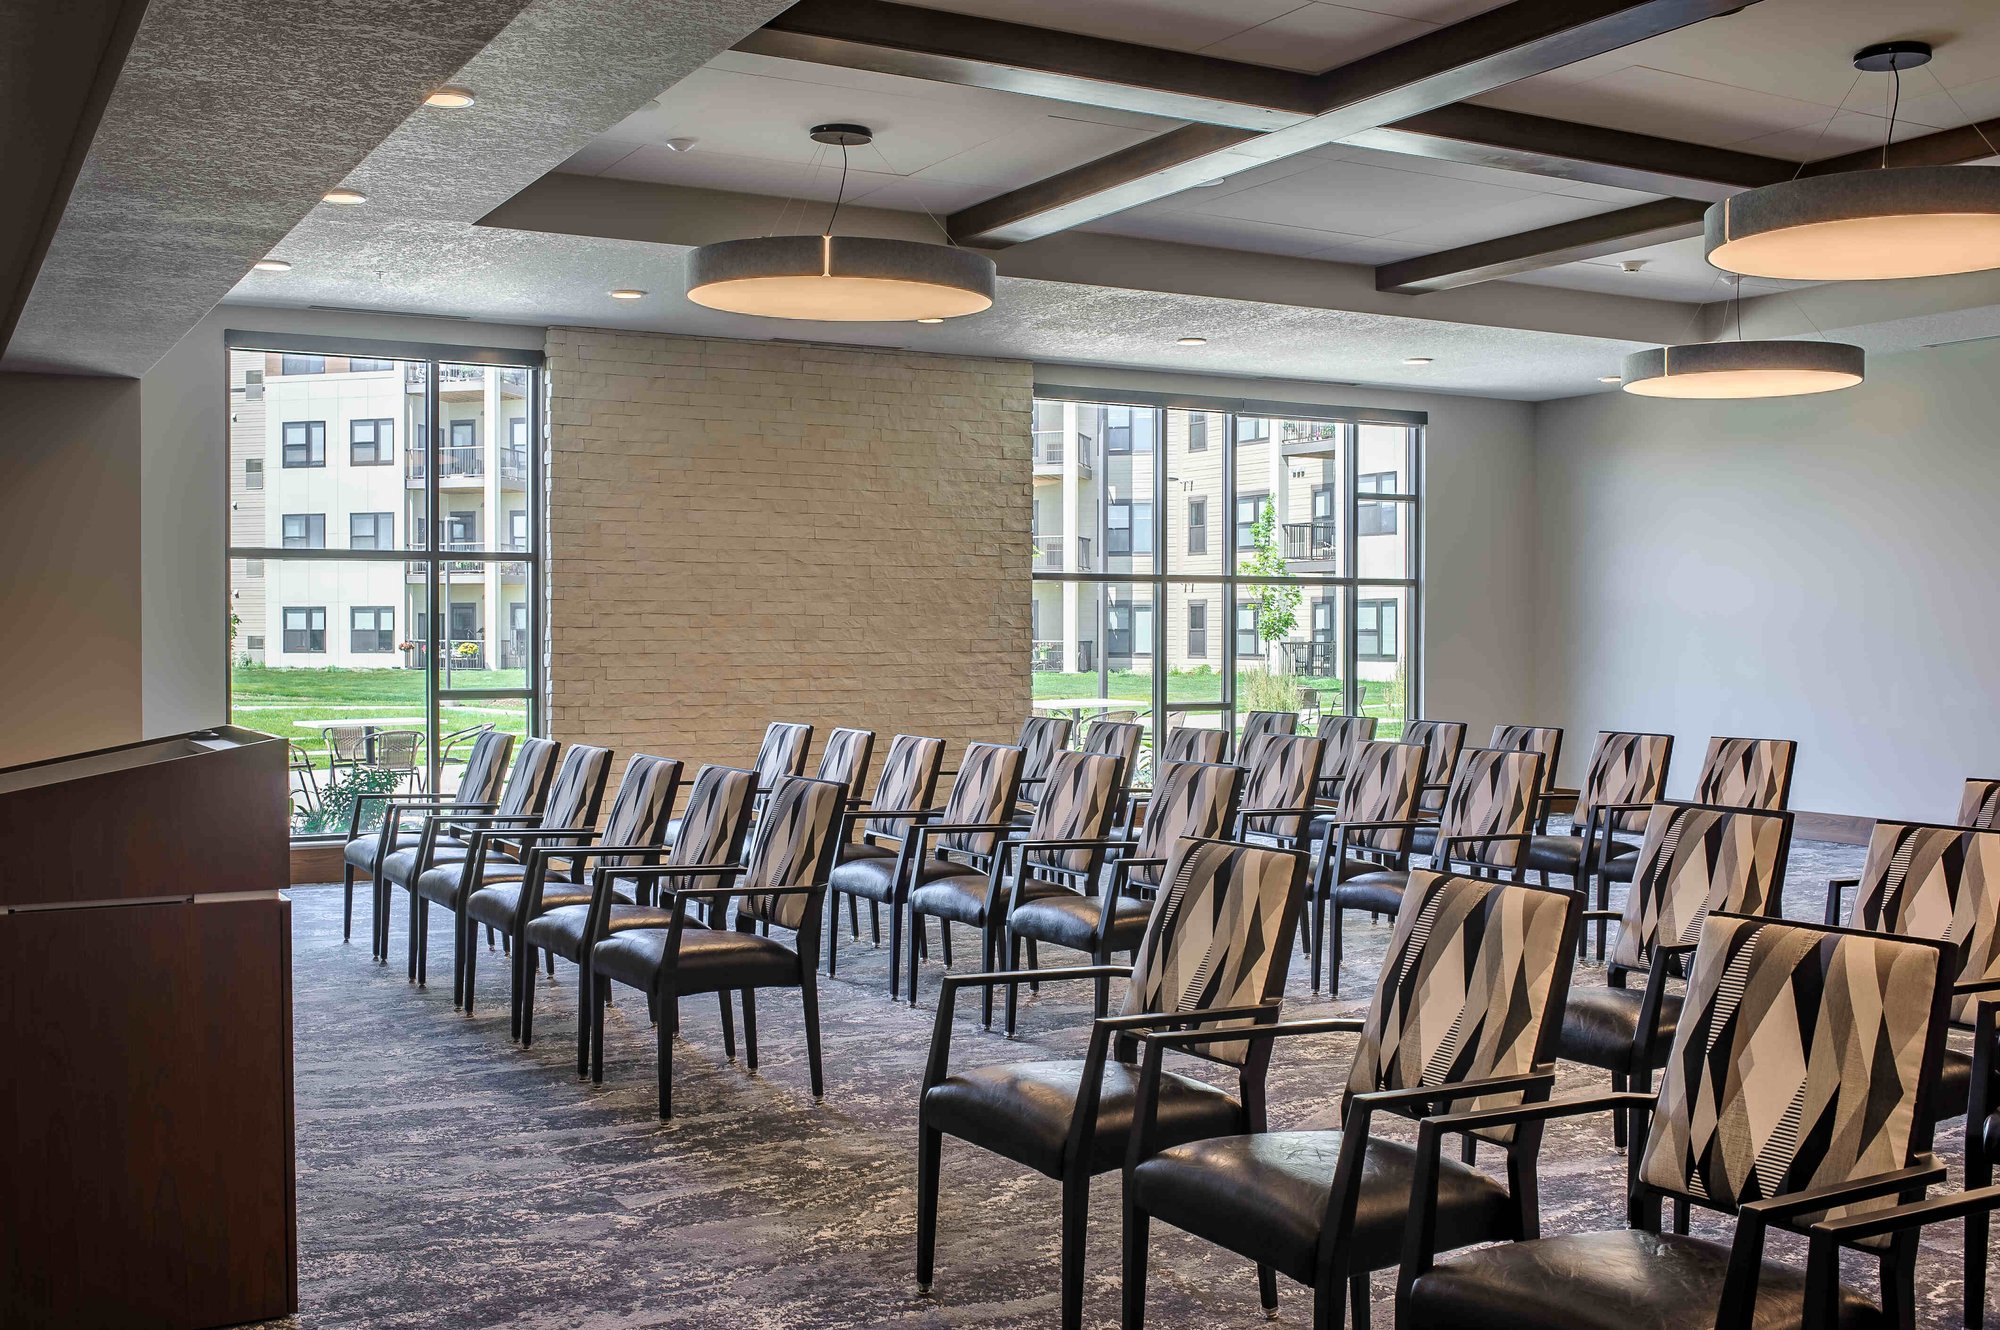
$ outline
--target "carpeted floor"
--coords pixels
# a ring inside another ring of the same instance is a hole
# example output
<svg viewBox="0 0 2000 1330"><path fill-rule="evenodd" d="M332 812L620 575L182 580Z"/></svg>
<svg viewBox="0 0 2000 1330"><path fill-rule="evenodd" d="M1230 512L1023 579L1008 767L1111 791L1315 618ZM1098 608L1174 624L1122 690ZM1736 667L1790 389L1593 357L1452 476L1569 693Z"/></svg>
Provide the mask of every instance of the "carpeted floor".
<svg viewBox="0 0 2000 1330"><path fill-rule="evenodd" d="M526 1052L508 1041L504 965L482 957L483 1007L470 1019L451 1010L447 933L433 937L439 981L426 992L367 959L364 919L351 946L340 943L338 888L301 888L293 893L301 1315L278 1325L312 1327L723 1327L774 1330L893 1326L1047 1327L1056 1321L1056 1185L962 1144L946 1143L936 1291L920 1298L913 1283L915 1091L931 1034L938 965L925 966L923 1007L914 1011L886 999L886 952L847 941L839 979L821 983L828 1095L818 1104L809 1096L798 1003L770 992L759 1003L761 1071L723 1060L716 1004L689 1002L675 1069L675 1120L655 1118L653 1038L642 1001L625 989L608 1020L606 1084L595 1087L573 1076L574 970L540 979L537 1044ZM1234 1257L1156 1224L1149 1303L1152 1326L1260 1325L1253 1269ZM1544 1231L1623 1223L1623 1166L1602 1121L1556 1128L1542 1151ZM1020 1040L1011 1043L962 1018L953 1046L955 1063L1078 1055L1088 1020L1088 985L1049 989L1024 1009ZM1333 1124L1353 1038L1293 1041L1273 1065L1271 1098L1274 1126ZM1118 1323L1119 1181L1102 1177L1094 1192L1085 1319L1095 1327ZM1362 1013L1388 931L1386 923L1351 927L1348 978L1340 1001L1310 996L1302 963L1294 966L1287 1015ZM1920 1269L1920 1319L1927 1328L1957 1325L1958 1228L1934 1233ZM1826 875L1859 867L1858 849L1807 843L1794 846L1790 913L1817 916ZM1308 1324L1310 1292L1282 1285L1280 1324ZM1390 1275L1377 1276L1375 1325L1390 1325ZM1562 1091L1597 1088L1594 1077L1566 1068ZM1956 1130L1938 1143L1948 1162L1959 1158ZM405 916L398 911L392 948L400 957Z"/></svg>

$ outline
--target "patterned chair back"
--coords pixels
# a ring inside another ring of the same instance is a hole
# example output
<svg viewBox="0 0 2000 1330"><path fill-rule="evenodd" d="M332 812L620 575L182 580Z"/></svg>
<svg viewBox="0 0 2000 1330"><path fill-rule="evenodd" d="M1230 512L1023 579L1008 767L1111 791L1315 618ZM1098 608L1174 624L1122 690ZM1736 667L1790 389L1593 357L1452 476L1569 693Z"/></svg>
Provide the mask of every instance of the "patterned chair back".
<svg viewBox="0 0 2000 1330"><path fill-rule="evenodd" d="M1673 743L1672 735L1628 732L1600 732L1597 737L1573 825L1579 835L1588 824L1593 809L1601 805L1650 804L1660 801L1664 792ZM1613 830L1628 832L1644 830L1647 815L1643 812L1617 814Z"/></svg>
<svg viewBox="0 0 2000 1330"><path fill-rule="evenodd" d="M1711 737L1698 781L1694 803L1778 811L1787 808L1797 747L1796 740Z"/></svg>
<svg viewBox="0 0 2000 1330"><path fill-rule="evenodd" d="M1333 787L1343 786L1362 747L1374 739L1378 722L1375 716L1323 716L1318 723L1318 734L1325 742L1319 774L1321 785Z"/></svg>
<svg viewBox="0 0 2000 1330"><path fill-rule="evenodd" d="M1279 997L1284 989L1303 893L1306 857L1300 853L1223 841L1182 839L1169 856L1158 899L1137 952L1123 1013L1187 1013L1257 1004ZM1213 1061L1240 1067L1248 1061L1251 1045L1237 1038L1199 1046L1192 1051ZM1250 1024L1247 1020L1210 1022L1204 1028L1221 1030Z"/></svg>
<svg viewBox="0 0 2000 1330"><path fill-rule="evenodd" d="M538 738L527 738L521 744L503 795L496 810L498 814L513 817L526 817L538 814L545 804L561 745L556 741Z"/></svg>
<svg viewBox="0 0 2000 1330"><path fill-rule="evenodd" d="M1027 791L1020 799L1023 804L1031 806L1040 797L1039 782L1045 777L1056 754L1067 747L1073 728L1073 722L1068 718L1049 716L1034 716L1023 723L1018 746L1023 754L1020 779L1029 783Z"/></svg>
<svg viewBox="0 0 2000 1330"><path fill-rule="evenodd" d="M1571 956L1582 903L1580 894L1560 889L1420 870L1412 871L1392 931L1381 975L1352 1063L1346 1096L1526 1073L1552 1059L1568 989ZM1518 1091L1453 1102L1453 1110L1510 1106L1522 1100ZM1509 1130L1481 1133L1495 1142L1512 1139Z"/></svg>
<svg viewBox="0 0 2000 1330"><path fill-rule="evenodd" d="M876 785L872 802L874 806L887 809L921 809L930 806L941 767L945 744L942 738L898 734L893 739ZM864 825L865 834L900 840L913 823L892 818L870 818Z"/></svg>
<svg viewBox="0 0 2000 1330"><path fill-rule="evenodd" d="M1636 861L1617 940L1609 962L1611 970L1644 972L1650 966L1655 947L1691 947L1700 940L1704 919L1716 912L1751 915L1778 913L1792 824L1790 813L1675 802L1655 805Z"/></svg>
<svg viewBox="0 0 2000 1330"><path fill-rule="evenodd" d="M875 734L871 729L837 728L830 733L824 746L816 775L817 779L836 782L848 788L848 798L862 797L867 769L871 759Z"/></svg>
<svg viewBox="0 0 2000 1330"><path fill-rule="evenodd" d="M551 787L542 814L541 825L552 828L594 826L608 776L612 753L608 748L574 744L565 755Z"/></svg>
<svg viewBox="0 0 2000 1330"><path fill-rule="evenodd" d="M1264 738L1276 735L1292 735L1297 732L1298 716L1294 711L1265 711L1253 710L1246 714L1238 749L1243 760L1247 762L1256 745Z"/></svg>
<svg viewBox="0 0 2000 1330"><path fill-rule="evenodd" d="M801 775L805 768L813 732L812 724L774 722L767 726L754 765L758 787L769 790L782 777ZM759 795L756 806L761 809L765 797Z"/></svg>
<svg viewBox="0 0 2000 1330"><path fill-rule="evenodd" d="M1526 837L1532 830L1543 761L1540 752L1505 749L1472 749L1465 754L1441 809L1437 842L1439 857L1501 869L1515 868L1522 860L1524 839L1480 840L1446 848L1445 841L1451 837Z"/></svg>
<svg viewBox="0 0 2000 1330"><path fill-rule="evenodd" d="M1849 921L1852 928L1945 941L1958 947L1959 969L1951 978L1957 983L2000 978L2000 832L1930 824L1876 822ZM1951 1013L1953 1021L1970 1023L1981 994L1955 996Z"/></svg>
<svg viewBox="0 0 2000 1330"><path fill-rule="evenodd" d="M1970 778L1964 784L1958 818L1958 824L1982 830L1992 830L2000 826L2000 779Z"/></svg>
<svg viewBox="0 0 2000 1330"><path fill-rule="evenodd" d="M1363 822L1410 821L1416 817L1425 753L1423 746L1415 743L1375 740L1360 745L1348 769L1339 812L1344 821ZM1348 834L1351 847L1388 851L1408 845L1408 833L1396 829L1358 830Z"/></svg>
<svg viewBox="0 0 2000 1330"><path fill-rule="evenodd" d="M1218 763L1224 760L1229 736L1225 730L1182 725L1168 731L1161 759L1162 765L1181 762Z"/></svg>
<svg viewBox="0 0 2000 1330"><path fill-rule="evenodd" d="M1111 756L1118 762L1117 784L1122 786L1130 783L1135 770L1145 729L1135 722L1117 722L1100 719L1093 723L1086 737L1083 752L1091 754Z"/></svg>
<svg viewBox="0 0 2000 1330"><path fill-rule="evenodd" d="M1490 748L1539 753L1543 759L1541 771L1541 789L1537 791L1538 797L1554 785L1560 761L1562 745L1565 732L1563 728L1519 725L1494 726L1489 744Z"/></svg>
<svg viewBox="0 0 2000 1330"><path fill-rule="evenodd" d="M758 821L746 873L741 880L740 919L762 920L774 926L797 930L820 917L819 894L758 895L761 889L796 887L824 887L831 869L840 814L845 806L848 786L840 782L790 776L781 779L769 795ZM813 950L802 943L801 952Z"/></svg>
<svg viewBox="0 0 2000 1330"><path fill-rule="evenodd" d="M673 866L738 863L751 817L757 777L753 770L706 765L697 774L675 843L666 861ZM689 891L726 890L727 879L717 876L674 880L669 884Z"/></svg>
<svg viewBox="0 0 2000 1330"><path fill-rule="evenodd" d="M1058 754L1050 769L1027 833L1027 840L1102 839L1108 835L1118 808L1118 780L1122 770L1119 759L1110 755L1066 751ZM1089 870L1101 857L1101 852L1078 848L1067 850L1029 853L1031 865L1078 874Z"/></svg>
<svg viewBox="0 0 2000 1330"><path fill-rule="evenodd" d="M1315 792L1324 741L1314 736L1276 734L1264 736L1246 752L1244 764L1249 772L1241 804L1244 809L1300 809L1299 816L1262 815L1245 819L1244 833L1295 837L1301 834L1305 816Z"/></svg>
<svg viewBox="0 0 2000 1330"><path fill-rule="evenodd" d="M1929 941L1835 930L1785 921L1715 913L1703 927L1651 1128L1637 1172L1639 1185L1731 1213L1745 1203L1903 1168L1929 1147L1931 1131L1923 1101L1942 1056L1942 1003L1950 981L1941 947ZM1896 1203L1892 1197L1834 1211L1842 1215ZM1822 1217L1808 1214L1786 1225L1804 1227Z"/></svg>
<svg viewBox="0 0 2000 1330"><path fill-rule="evenodd" d="M1423 745L1427 751L1422 784L1433 786L1448 785L1453 779L1464 744L1467 726L1462 722L1418 720L1408 723L1403 734L1403 742Z"/></svg>
<svg viewBox="0 0 2000 1330"><path fill-rule="evenodd" d="M951 824L1005 824L1012 818L1025 763L1022 747L986 743L968 744L940 821ZM952 832L942 834L930 843L938 850L979 858L991 856L998 838L995 832Z"/></svg>
<svg viewBox="0 0 2000 1330"><path fill-rule="evenodd" d="M508 759L513 749L514 735L496 729L490 729L480 733L474 741L458 784L455 797L463 802L477 804L493 804L499 799Z"/></svg>
<svg viewBox="0 0 2000 1330"><path fill-rule="evenodd" d="M626 766L603 829L602 845L659 845L664 835L681 778L682 764L679 760L635 753ZM644 863L655 856L636 852L628 855L609 856L598 862L611 866L630 866Z"/></svg>
<svg viewBox="0 0 2000 1330"><path fill-rule="evenodd" d="M1244 770L1232 764L1183 762L1168 765L1156 782L1133 858L1140 859L1166 859L1183 839L1215 839L1226 833L1243 786ZM1163 876L1161 867L1141 864L1130 869L1129 881L1142 886L1157 886Z"/></svg>

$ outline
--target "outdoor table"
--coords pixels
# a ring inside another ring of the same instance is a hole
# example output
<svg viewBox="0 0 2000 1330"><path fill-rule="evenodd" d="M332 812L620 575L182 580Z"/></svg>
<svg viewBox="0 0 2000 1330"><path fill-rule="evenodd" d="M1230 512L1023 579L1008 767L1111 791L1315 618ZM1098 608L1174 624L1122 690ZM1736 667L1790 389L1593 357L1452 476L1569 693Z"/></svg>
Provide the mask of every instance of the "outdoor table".
<svg viewBox="0 0 2000 1330"><path fill-rule="evenodd" d="M423 717L339 717L332 719L303 719L292 722L294 726L321 732L334 726L361 726L364 730L367 759L372 764L376 758L375 744L376 736L383 729L422 729L426 723Z"/></svg>

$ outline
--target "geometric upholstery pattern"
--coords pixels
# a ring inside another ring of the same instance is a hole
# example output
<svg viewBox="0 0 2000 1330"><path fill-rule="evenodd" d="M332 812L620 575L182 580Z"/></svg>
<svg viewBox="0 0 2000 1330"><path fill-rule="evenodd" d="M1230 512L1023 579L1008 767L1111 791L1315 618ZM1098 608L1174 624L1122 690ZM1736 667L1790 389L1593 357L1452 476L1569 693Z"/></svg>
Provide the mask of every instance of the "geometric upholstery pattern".
<svg viewBox="0 0 2000 1330"><path fill-rule="evenodd" d="M916 809L926 805L932 796L942 760L945 744L942 738L898 734L893 740L879 777L871 803L876 807L887 809ZM892 817L869 818L864 828L865 833L900 839L909 823Z"/></svg>
<svg viewBox="0 0 2000 1330"><path fill-rule="evenodd" d="M1099 720L1092 724L1081 751L1089 754L1111 756L1118 762L1118 784L1128 784L1134 771L1145 729L1137 723Z"/></svg>
<svg viewBox="0 0 2000 1330"><path fill-rule="evenodd" d="M1302 880L1299 856L1290 852L1232 842L1180 840L1170 855L1161 891L1136 954L1124 1010L1125 1014L1181 1013L1258 1004L1267 999L1274 979L1280 982L1290 950L1290 929L1298 911L1298 888ZM1247 1060L1249 1045L1242 1040L1195 1045L1192 1050L1214 1061L1240 1066ZM1249 1023L1245 1020L1203 1023L1196 1028L1221 1029Z"/></svg>
<svg viewBox="0 0 2000 1330"><path fill-rule="evenodd" d="M1542 753L1507 749L1475 749L1467 751L1442 806L1436 841L1441 859L1456 859L1496 868L1512 868L1520 862L1533 823L1541 781ZM1456 845L1446 845L1454 837L1494 837Z"/></svg>
<svg viewBox="0 0 2000 1330"><path fill-rule="evenodd" d="M1968 778L1964 784L1957 822L1961 825L1986 830L2000 829L2000 779Z"/></svg>
<svg viewBox="0 0 2000 1330"><path fill-rule="evenodd" d="M1640 851L1610 963L1612 970L1647 971L1656 946L1681 947L1698 943L1704 921L1710 913L1757 915L1776 912L1790 824L1782 814L1739 808L1725 809L1682 803L1655 804Z"/></svg>
<svg viewBox="0 0 2000 1330"><path fill-rule="evenodd" d="M541 819L541 826L556 828L590 825L594 820L612 756L610 749L579 744L571 746L564 758L550 789ZM572 843L572 838L563 837L539 842L544 846Z"/></svg>
<svg viewBox="0 0 2000 1330"><path fill-rule="evenodd" d="M522 742L502 798L496 810L496 815L505 818L530 817L540 808L548 792L550 775L561 747L557 741L530 737Z"/></svg>
<svg viewBox="0 0 2000 1330"><path fill-rule="evenodd" d="M678 760L637 753L628 761L600 838L601 845L656 845L664 829L683 767ZM650 857L642 851L626 855L606 856L596 862L611 866L637 865Z"/></svg>
<svg viewBox="0 0 2000 1330"><path fill-rule="evenodd" d="M1599 732L1573 824L1579 836L1588 825L1592 812L1601 805L1655 804L1663 797L1673 742L1672 735L1628 732ZM1615 815L1613 830L1629 832L1643 831L1648 813L1642 810Z"/></svg>
<svg viewBox="0 0 2000 1330"><path fill-rule="evenodd" d="M1320 783L1337 787L1346 780L1353 762L1361 746L1374 739L1378 722L1375 716L1344 716L1322 717L1318 725L1318 734L1326 743L1319 773Z"/></svg>
<svg viewBox="0 0 2000 1330"><path fill-rule="evenodd" d="M850 799L861 796L875 736L873 731L853 728L837 728L830 733L824 746L816 774L817 779L837 782L848 788Z"/></svg>
<svg viewBox="0 0 2000 1330"><path fill-rule="evenodd" d="M665 863L678 867L733 863L750 815L757 778L752 770L704 765L697 774L675 842ZM669 879L664 885L690 893L728 890L728 880L718 875L695 878L681 877Z"/></svg>
<svg viewBox="0 0 2000 1330"><path fill-rule="evenodd" d="M1266 737L1273 735L1292 735L1297 732L1298 716L1296 712L1264 711L1250 711L1246 715L1237 751L1243 760L1247 761L1255 744Z"/></svg>
<svg viewBox="0 0 2000 1330"><path fill-rule="evenodd" d="M1731 1212L1748 1202L1906 1167L1916 1146L1918 1088L1930 1042L1938 986L1947 981L1938 947L1911 939L1828 930L1780 921L1716 913L1704 925L1639 1173L1643 1184ZM1840 1215L1893 1204L1894 1197L1841 1208Z"/></svg>
<svg viewBox="0 0 2000 1330"><path fill-rule="evenodd" d="M1025 840L1095 840L1106 836L1116 809L1117 778L1124 769L1119 759L1108 754L1062 751L1049 767ZM1033 866L1080 873L1090 870L1101 851L1089 846L1063 850L1030 852L1029 859Z"/></svg>
<svg viewBox="0 0 2000 1330"><path fill-rule="evenodd" d="M1372 739L1359 745L1349 766L1340 806L1340 820L1352 822L1403 822L1415 818L1426 751L1421 744ZM1351 846L1381 850L1397 850L1407 837L1407 830L1393 828L1349 832Z"/></svg>
<svg viewBox="0 0 2000 1330"><path fill-rule="evenodd" d="M1023 747L976 742L968 744L940 822L947 824L974 824L995 825L1007 822L1023 776L1024 752ZM997 836L992 832L950 832L939 835L933 843L937 849L981 857L993 854ZM1068 721L1062 722L1066 737ZM1056 753L1049 753L1051 763Z"/></svg>
<svg viewBox="0 0 2000 1330"><path fill-rule="evenodd" d="M759 895L765 889L821 885L818 880L828 844L834 835L849 787L844 783L787 776L771 792L757 824L753 847L738 889L744 892L738 915L796 931L816 904L809 894Z"/></svg>
<svg viewBox="0 0 2000 1330"><path fill-rule="evenodd" d="M802 775L814 732L812 724L774 722L767 726L754 765L759 789L769 790L781 777ZM765 797L759 795L757 805L760 811Z"/></svg>
<svg viewBox="0 0 2000 1330"><path fill-rule="evenodd" d="M1132 857L1138 860L1165 860L1182 839L1210 839L1224 836L1242 783L1243 769L1232 764L1181 762L1167 765L1156 780L1146 818ZM1162 867L1152 864L1135 864L1129 871L1130 881L1150 887L1161 881Z"/></svg>
<svg viewBox="0 0 2000 1330"><path fill-rule="evenodd" d="M490 804L498 799L508 759L514 742L513 734L495 729L487 729L476 738L460 777L454 798L458 802L472 804Z"/></svg>
<svg viewBox="0 0 2000 1330"><path fill-rule="evenodd" d="M1959 963L1953 982L2000 979L2000 866L2000 832L1926 824L1876 822L1849 923L1854 928L1946 941L1958 947ZM1962 1025L1972 1022L1980 995L1968 994L1953 998L1951 1018Z"/></svg>
<svg viewBox="0 0 2000 1330"><path fill-rule="evenodd" d="M1022 727L1018 745L1022 755L1020 781L1029 784L1029 796L1022 801L1030 804L1040 795L1034 786L1045 778L1056 754L1068 745L1074 722L1065 717L1034 716L1025 721Z"/></svg>
<svg viewBox="0 0 2000 1330"><path fill-rule="evenodd" d="M1163 764L1179 762L1217 763L1223 761L1229 735L1225 730L1181 725L1168 731L1160 759Z"/></svg>
<svg viewBox="0 0 2000 1330"><path fill-rule="evenodd" d="M1467 726L1461 722L1418 720L1409 723L1405 728L1403 742L1423 745L1427 752L1422 784L1437 786L1447 785L1452 779L1465 741Z"/></svg>
<svg viewBox="0 0 2000 1330"><path fill-rule="evenodd" d="M1567 989L1571 924L1581 900L1569 891L1414 869L1404 891L1376 991L1352 1062L1347 1094L1400 1090L1530 1072L1543 1054L1548 1017L1558 1015ZM1452 1111L1519 1104L1519 1092L1455 1102ZM1488 1139L1509 1139L1503 1131Z"/></svg>
<svg viewBox="0 0 2000 1330"><path fill-rule="evenodd" d="M1242 762L1250 771L1241 806L1246 809L1306 809L1313 796L1323 741L1315 737L1285 734L1267 734L1242 749ZM1260 815L1254 818L1255 826L1244 828L1247 832L1293 838L1300 833L1301 816ZM1280 715L1290 713L1258 713Z"/></svg>
<svg viewBox="0 0 2000 1330"><path fill-rule="evenodd" d="M1733 738L1711 737L1692 802L1721 806L1769 810L1786 808L1798 743L1790 740Z"/></svg>
<svg viewBox="0 0 2000 1330"><path fill-rule="evenodd" d="M1542 767L1542 783L1545 788L1553 785L1560 760L1562 743L1565 731L1562 727L1546 727L1522 725L1500 725L1493 728L1488 748L1540 753L1544 759Z"/></svg>

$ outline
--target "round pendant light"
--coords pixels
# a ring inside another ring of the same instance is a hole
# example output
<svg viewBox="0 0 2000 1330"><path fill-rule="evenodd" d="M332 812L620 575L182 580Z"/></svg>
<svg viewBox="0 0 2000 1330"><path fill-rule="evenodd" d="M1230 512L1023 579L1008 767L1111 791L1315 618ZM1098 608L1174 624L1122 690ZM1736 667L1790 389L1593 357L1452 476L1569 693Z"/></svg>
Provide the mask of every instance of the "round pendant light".
<svg viewBox="0 0 2000 1330"><path fill-rule="evenodd" d="M1966 165L1888 167L1885 163L1896 120L1892 102L1882 169L1852 171L1796 179L1743 192L1710 206L1704 217L1704 245L1710 264L1740 275L1805 281L1878 280L1955 274L2000 268L2000 172L1991 167ZM1893 74L1899 104L1901 71L1929 63L1932 48L1923 42L1901 41L1868 46L1853 58L1858 70Z"/></svg>
<svg viewBox="0 0 2000 1330"><path fill-rule="evenodd" d="M1639 396L1690 399L1743 399L1814 394L1855 386L1864 380L1865 356L1862 348L1845 343L1770 340L1702 343L1663 347L1626 356L1623 367L1623 391Z"/></svg>
<svg viewBox="0 0 2000 1330"><path fill-rule="evenodd" d="M844 193L847 149L872 143L872 132L860 125L830 124L813 128L814 141L842 148L842 181L824 234L757 237L714 243L693 250L687 258L687 298L709 308L764 317L835 322L935 321L980 312L994 304L995 265L988 256L959 248L906 240L832 234Z"/></svg>

